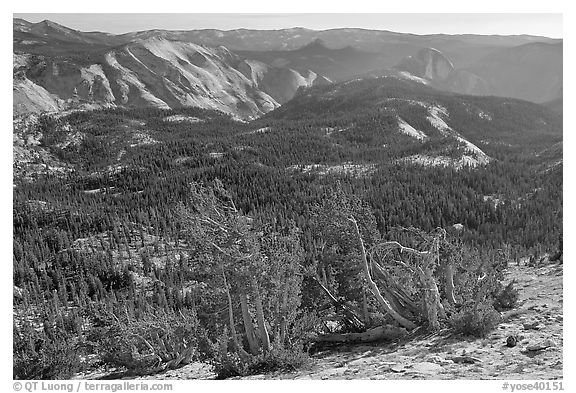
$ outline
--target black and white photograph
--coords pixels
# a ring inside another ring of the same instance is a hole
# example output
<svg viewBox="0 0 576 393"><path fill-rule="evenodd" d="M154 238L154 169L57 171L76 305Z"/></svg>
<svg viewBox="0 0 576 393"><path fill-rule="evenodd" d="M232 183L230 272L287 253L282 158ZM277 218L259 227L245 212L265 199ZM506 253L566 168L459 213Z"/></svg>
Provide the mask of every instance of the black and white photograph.
<svg viewBox="0 0 576 393"><path fill-rule="evenodd" d="M563 276L563 13L533 13L319 13L207 13L141 13L134 3L129 13L13 13L12 228L12 299L12 390L40 391L143 390L176 390L168 381L236 380L499 380L486 391L565 390Z"/></svg>

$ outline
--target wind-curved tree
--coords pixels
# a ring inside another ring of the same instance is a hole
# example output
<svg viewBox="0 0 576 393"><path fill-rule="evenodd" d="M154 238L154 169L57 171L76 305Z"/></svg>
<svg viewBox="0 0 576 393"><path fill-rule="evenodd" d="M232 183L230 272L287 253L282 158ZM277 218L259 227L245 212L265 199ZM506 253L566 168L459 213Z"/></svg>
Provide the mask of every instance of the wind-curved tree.
<svg viewBox="0 0 576 393"><path fill-rule="evenodd" d="M278 345L283 345L288 339L289 330L296 317L296 311L300 303L301 268L303 252L299 242L299 233L295 226L289 223L283 232L273 231L270 226L263 226L237 209L230 194L225 190L221 182L216 180L209 188L193 182L190 187L190 199L187 205L181 204L178 214L183 233L189 244L192 256L201 261L202 269L208 273L206 281L212 289L219 286L225 293L228 312L228 325L235 351L241 358L249 359L248 352L254 355L270 351L273 345L272 336ZM243 346L241 336L245 337L248 344L248 351ZM237 333L240 325L245 334Z"/></svg>

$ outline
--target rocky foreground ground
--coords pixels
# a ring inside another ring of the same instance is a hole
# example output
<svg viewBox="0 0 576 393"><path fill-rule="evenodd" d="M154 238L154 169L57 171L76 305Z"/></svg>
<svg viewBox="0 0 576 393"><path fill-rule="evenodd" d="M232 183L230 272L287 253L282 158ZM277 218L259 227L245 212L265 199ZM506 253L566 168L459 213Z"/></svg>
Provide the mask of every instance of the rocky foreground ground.
<svg viewBox="0 0 576 393"><path fill-rule="evenodd" d="M514 279L520 295L518 308L504 315L504 321L484 339L466 339L450 336L445 330L431 335L422 335L406 342L384 345L380 344L368 345L341 346L315 354L308 365L295 372L281 372L249 376L241 379L510 379L550 380L563 378L563 271L561 263L539 267L509 265L506 274L507 281ZM179 369L148 377L150 379L211 379L215 377L209 365L198 363L193 363ZM511 347L506 345L508 336L518 336L517 346Z"/></svg>

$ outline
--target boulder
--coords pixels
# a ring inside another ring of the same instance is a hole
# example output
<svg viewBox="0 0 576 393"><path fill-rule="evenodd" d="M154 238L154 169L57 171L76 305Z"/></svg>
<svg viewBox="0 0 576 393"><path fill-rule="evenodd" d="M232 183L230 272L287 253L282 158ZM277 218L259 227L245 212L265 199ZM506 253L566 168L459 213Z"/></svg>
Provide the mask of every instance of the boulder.
<svg viewBox="0 0 576 393"><path fill-rule="evenodd" d="M527 321L529 322L524 322L522 325L525 330L538 330L539 328L539 322L537 321Z"/></svg>
<svg viewBox="0 0 576 393"><path fill-rule="evenodd" d="M462 355L464 356L455 356L448 359L452 360L455 363L472 364L477 363L483 361L481 359L466 355Z"/></svg>
<svg viewBox="0 0 576 393"><path fill-rule="evenodd" d="M551 339L547 339L540 342L533 344L527 346L526 349L527 351L534 352L544 350L544 349L556 347L556 343L552 340Z"/></svg>
<svg viewBox="0 0 576 393"><path fill-rule="evenodd" d="M411 373L432 374L436 374L440 372L443 368L443 367L435 363L429 362L418 362L420 363L415 363L410 370L407 370L407 372Z"/></svg>

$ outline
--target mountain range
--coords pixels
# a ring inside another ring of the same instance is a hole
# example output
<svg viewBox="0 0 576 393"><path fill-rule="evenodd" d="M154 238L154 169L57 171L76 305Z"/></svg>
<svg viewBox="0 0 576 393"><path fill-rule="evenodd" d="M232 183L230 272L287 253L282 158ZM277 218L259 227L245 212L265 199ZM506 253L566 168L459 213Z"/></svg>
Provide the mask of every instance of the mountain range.
<svg viewBox="0 0 576 393"><path fill-rule="evenodd" d="M359 29L336 29L321 31L298 28L279 30L201 30L179 31L152 30L116 35L99 32L81 32L50 21L31 23L21 19L13 19L14 81L14 114L97 108L110 106L172 108L191 106L222 111L241 119L255 119L289 101L299 89L356 79L389 76L414 81L440 90L473 95L490 95L523 99L538 103L558 102L562 96L562 40L534 36L418 35Z"/></svg>

